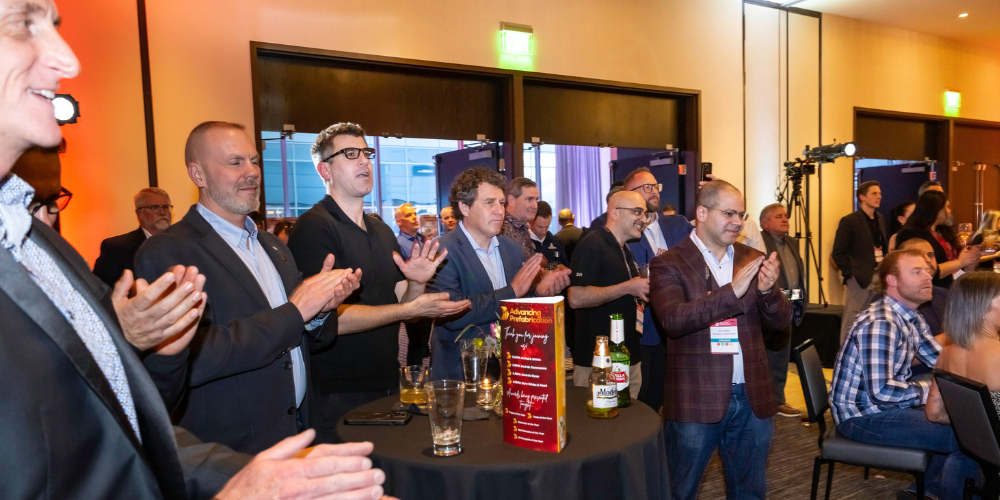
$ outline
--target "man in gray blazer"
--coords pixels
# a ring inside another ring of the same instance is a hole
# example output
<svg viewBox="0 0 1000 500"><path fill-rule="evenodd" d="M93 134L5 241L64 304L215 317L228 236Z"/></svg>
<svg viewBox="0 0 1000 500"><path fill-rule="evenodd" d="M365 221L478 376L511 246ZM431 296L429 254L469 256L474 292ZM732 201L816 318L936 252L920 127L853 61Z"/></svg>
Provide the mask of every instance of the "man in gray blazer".
<svg viewBox="0 0 1000 500"><path fill-rule="evenodd" d="M778 202L767 206L762 210L760 216L761 236L768 255L776 253L780 262L778 282L779 288L784 291L798 291L801 297L805 297L803 263L800 255L798 242L788 235L789 229L789 219L786 207ZM763 325L762 332L771 371L774 390L778 405L778 415L789 417L801 416L801 411L787 404L784 394L788 370L792 324L783 329L776 329ZM795 301L802 304L802 300Z"/></svg>
<svg viewBox="0 0 1000 500"><path fill-rule="evenodd" d="M431 292L448 292L452 301L470 300L470 309L449 318L442 319L432 332L431 347L433 374L435 379L463 379L460 350L455 341L460 333L468 326L483 328L498 320L499 301L532 295L551 296L558 293L568 285L570 269L545 272L536 286L534 282L540 272L541 254L535 254L527 259L521 247L511 239L499 234L505 216L504 203L505 180L502 174L485 168L473 168L460 174L451 186L450 203L459 222L455 229L440 238L440 245L448 250L448 257L429 287ZM474 338L478 331L466 332L466 338Z"/></svg>

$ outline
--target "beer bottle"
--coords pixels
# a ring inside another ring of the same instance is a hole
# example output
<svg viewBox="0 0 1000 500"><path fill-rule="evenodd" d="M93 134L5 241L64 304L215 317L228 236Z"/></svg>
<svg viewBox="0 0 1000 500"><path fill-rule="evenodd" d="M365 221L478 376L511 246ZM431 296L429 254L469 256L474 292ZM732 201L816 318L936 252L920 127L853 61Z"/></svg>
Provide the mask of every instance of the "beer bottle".
<svg viewBox="0 0 1000 500"><path fill-rule="evenodd" d="M622 314L616 313L611 315L611 338L610 355L612 366L612 375L615 382L618 394L618 407L622 408L630 406L631 402L629 387L630 382L629 378L630 372L630 354L624 343L624 322Z"/></svg>
<svg viewBox="0 0 1000 500"><path fill-rule="evenodd" d="M616 386L612 378L612 366L607 336L597 336L592 365L592 370L589 381L589 386L592 399L587 402L588 416L595 418L613 418L617 416L618 410L618 396Z"/></svg>

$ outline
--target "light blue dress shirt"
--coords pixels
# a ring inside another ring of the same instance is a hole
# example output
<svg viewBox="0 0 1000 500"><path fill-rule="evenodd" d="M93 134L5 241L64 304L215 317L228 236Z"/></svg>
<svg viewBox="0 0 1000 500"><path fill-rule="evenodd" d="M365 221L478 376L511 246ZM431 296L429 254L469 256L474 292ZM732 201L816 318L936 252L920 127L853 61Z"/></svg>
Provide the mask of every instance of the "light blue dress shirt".
<svg viewBox="0 0 1000 500"><path fill-rule="evenodd" d="M280 277L272 261L257 239L258 230L253 220L246 216L244 227L240 228L220 217L199 203L196 207L198 211L220 236L237 254L257 281L268 300L271 307L275 308L289 302ZM295 391L296 407L301 406L306 390L306 376L303 356L300 345L290 351L293 368L293 378ZM311 330L316 327L316 319L307 328Z"/></svg>
<svg viewBox="0 0 1000 500"><path fill-rule="evenodd" d="M502 259L499 248L499 241L496 235L490 241L488 248L484 249L479 246L464 226L464 222L460 221L458 225L468 239L486 270L496 291L507 286Z"/></svg>

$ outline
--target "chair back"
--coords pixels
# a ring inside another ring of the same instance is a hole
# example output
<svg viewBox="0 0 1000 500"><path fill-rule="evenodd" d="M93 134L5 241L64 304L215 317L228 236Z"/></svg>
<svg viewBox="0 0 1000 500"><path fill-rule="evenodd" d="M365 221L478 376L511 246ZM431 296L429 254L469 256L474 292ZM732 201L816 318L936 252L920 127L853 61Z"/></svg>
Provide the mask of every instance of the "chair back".
<svg viewBox="0 0 1000 500"><path fill-rule="evenodd" d="M985 384L965 378L943 370L935 369L934 376L959 445L965 453L979 462L984 462L1000 468L1000 418L994 405L988 388Z"/></svg>
<svg viewBox="0 0 1000 500"><path fill-rule="evenodd" d="M824 414L830 407L828 389L819 356L812 339L808 339L793 350L793 355L801 382L807 409L808 420L812 423L822 422L821 428L825 428L825 421Z"/></svg>

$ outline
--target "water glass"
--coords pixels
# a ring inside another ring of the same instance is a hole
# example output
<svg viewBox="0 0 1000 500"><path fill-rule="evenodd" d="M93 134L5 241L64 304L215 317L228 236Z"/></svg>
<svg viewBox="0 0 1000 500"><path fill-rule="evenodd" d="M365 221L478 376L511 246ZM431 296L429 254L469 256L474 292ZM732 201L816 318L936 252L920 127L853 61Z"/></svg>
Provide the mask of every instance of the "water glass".
<svg viewBox="0 0 1000 500"><path fill-rule="evenodd" d="M460 340L461 353L463 366L463 371L465 382L465 390L468 392L476 392L478 384L482 381L486 371L489 354L489 351L483 342L478 344L474 340L468 339L466 340Z"/></svg>
<svg viewBox="0 0 1000 500"><path fill-rule="evenodd" d="M420 406L426 405L427 401L427 396L425 390L425 383L430 380L430 369L424 367L420 365L413 365L400 367L400 400L403 405L416 404Z"/></svg>
<svg viewBox="0 0 1000 500"><path fill-rule="evenodd" d="M425 388L428 398L428 412L432 435L434 454L440 456L451 456L461 452L460 440L464 408L465 386L463 382L455 380L426 381Z"/></svg>

